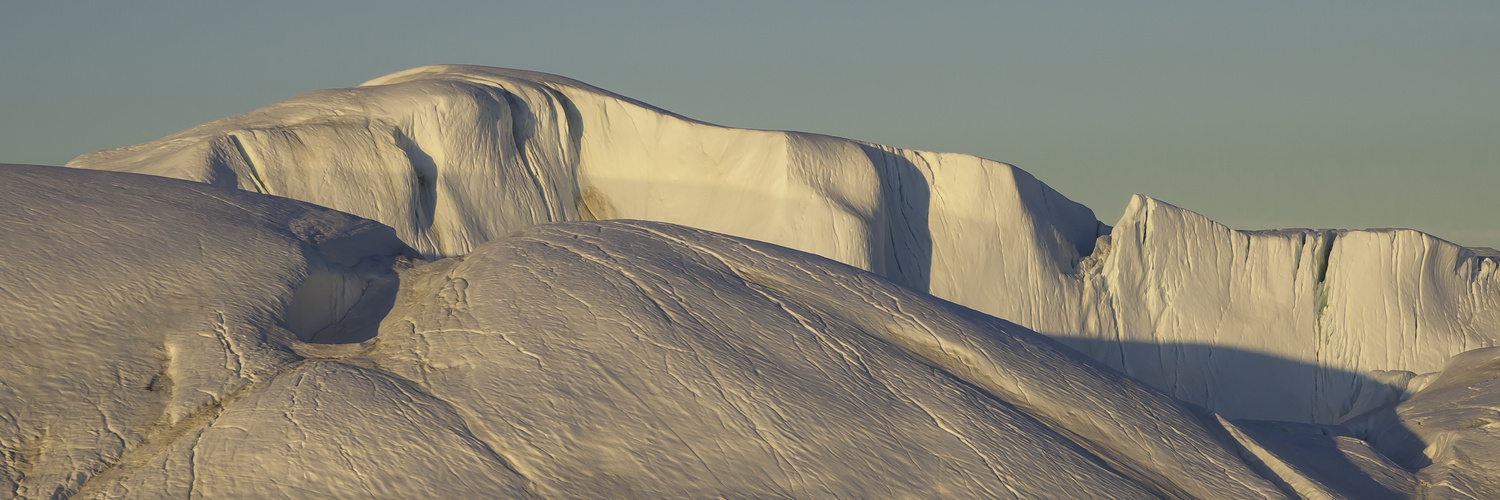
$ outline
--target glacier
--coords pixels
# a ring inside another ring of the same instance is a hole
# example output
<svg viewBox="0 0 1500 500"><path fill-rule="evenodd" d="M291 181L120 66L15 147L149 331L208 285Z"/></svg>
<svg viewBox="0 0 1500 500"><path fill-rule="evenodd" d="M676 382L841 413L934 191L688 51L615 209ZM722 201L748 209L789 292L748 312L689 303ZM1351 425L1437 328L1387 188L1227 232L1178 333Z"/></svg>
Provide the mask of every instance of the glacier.
<svg viewBox="0 0 1500 500"><path fill-rule="evenodd" d="M968 155L917 151L809 133L738 129L700 122L562 76L508 69L444 64L410 69L350 88L315 91L144 144L83 154L65 168L0 164L0 487L19 498L208 496L515 497L719 497L1486 498L1500 495L1500 456L1491 451L1499 428L1500 251L1463 247L1414 230L1236 230L1150 196L1136 195L1113 226L1015 166Z"/></svg>
<svg viewBox="0 0 1500 500"><path fill-rule="evenodd" d="M463 255L479 244L536 224L572 220L639 219L673 223L786 246L833 259L1057 338L1098 360L1182 399L1233 417L1335 424L1376 402L1390 402L1401 390L1371 374L1389 371L1434 372L1457 353L1495 345L1500 336L1500 277L1496 257L1411 230L1337 230L1236 231L1161 201L1138 195L1113 227L1017 167L968 155L907 150L809 133L737 129L699 122L566 78L541 73L475 66L444 65L414 68L349 88L311 92L246 114L211 122L150 143L85 154L68 166L167 176L303 200L382 222L427 257Z"/></svg>

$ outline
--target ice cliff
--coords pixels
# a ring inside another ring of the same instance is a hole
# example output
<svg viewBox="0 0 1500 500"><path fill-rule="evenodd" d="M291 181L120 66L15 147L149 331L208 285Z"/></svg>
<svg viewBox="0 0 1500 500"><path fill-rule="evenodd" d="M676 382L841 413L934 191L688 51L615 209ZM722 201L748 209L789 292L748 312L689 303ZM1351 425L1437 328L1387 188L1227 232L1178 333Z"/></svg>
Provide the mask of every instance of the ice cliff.
<svg viewBox="0 0 1500 500"><path fill-rule="evenodd" d="M1066 342L1178 397L1238 417L1332 423L1368 408L1369 404L1393 402L1400 390L1371 374L1383 370L1438 371L1453 354L1496 344L1500 336L1500 277L1496 260L1414 230L1318 230L1234 231L1191 212L1138 195L1101 248L1096 266L1084 272L1089 294L1100 297L1099 330L1083 334L1034 327L1070 339Z"/></svg>
<svg viewBox="0 0 1500 500"><path fill-rule="evenodd" d="M82 155L69 166L156 174L304 200L389 224L402 239L429 257L462 255L486 241L535 224L564 220L639 219L674 223L787 246L837 260L1046 334L1178 397L1234 417L1331 423L1400 392L1370 375L1380 370L1435 371L1458 352L1495 345L1500 336L1500 284L1495 259L1424 234L1403 230L1339 231L1330 230L1236 231L1154 199L1137 197L1113 228L1017 167L972 156L907 150L813 134L726 128L692 120L573 80L541 73L472 66L427 66L389 75L353 88L311 92L246 114L205 124L151 143Z"/></svg>

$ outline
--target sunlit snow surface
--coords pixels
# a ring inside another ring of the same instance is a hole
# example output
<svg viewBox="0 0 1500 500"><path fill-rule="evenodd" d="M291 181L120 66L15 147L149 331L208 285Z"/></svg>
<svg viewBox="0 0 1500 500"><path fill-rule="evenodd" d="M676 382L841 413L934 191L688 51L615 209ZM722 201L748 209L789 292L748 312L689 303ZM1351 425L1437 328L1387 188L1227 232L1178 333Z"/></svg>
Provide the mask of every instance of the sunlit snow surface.
<svg viewBox="0 0 1500 500"><path fill-rule="evenodd" d="M769 497L1010 496L1146 497L1154 495L1276 497L1277 489L1240 460L1235 443L1209 417L1025 329L904 288L845 265L781 247L656 222L586 222L541 226L480 246L466 256L424 264L401 257L403 246L381 225L289 200L147 176L43 167L4 167L5 270L0 285L6 292L4 379L6 479L19 496L373 496L395 498L541 495L551 497ZM379 330L312 344L301 342L362 318L331 312L332 322L302 334L285 328L297 312L358 308L399 270L400 294L383 295ZM355 285L342 300L298 292L340 271Z"/></svg>
<svg viewBox="0 0 1500 500"><path fill-rule="evenodd" d="M159 459L157 450L191 438L189 430L212 421L222 405L240 397L247 386L296 364L298 337L308 338L357 306L368 288L378 291L382 276L394 277L391 264L407 249L386 226L305 203L150 176L57 168L0 165L0 394L0 497L13 490L22 498L63 497L120 464ZM193 471L191 462L174 464Z"/></svg>
<svg viewBox="0 0 1500 500"><path fill-rule="evenodd" d="M782 245L830 258L1049 335L1179 398L1234 417L1333 423L1396 397L1402 389L1371 377L1373 371L1433 372L1453 355L1500 342L1500 261L1411 230L1239 232L1147 196L1137 197L1113 229L1029 174L1010 165L966 155L906 150L814 134L725 128L692 120L567 78L533 72L474 66L427 66L379 78L358 87L311 92L246 114L211 122L154 142L82 155L68 166L170 176L299 199L380 221L426 256L453 256L518 229L550 221L625 218L668 222Z"/></svg>
<svg viewBox="0 0 1500 500"><path fill-rule="evenodd" d="M67 496L648 497L1307 497L1311 498L1500 497L1499 388L1500 288L1495 255L1408 230L1236 231L1150 197L1138 196L1112 228L1019 168L971 156L906 150L812 134L734 129L694 121L566 78L499 68L434 65L398 73L349 89L317 91L149 143L83 155L68 165L189 179L42 167L0 166L0 459L0 489L29 499Z"/></svg>

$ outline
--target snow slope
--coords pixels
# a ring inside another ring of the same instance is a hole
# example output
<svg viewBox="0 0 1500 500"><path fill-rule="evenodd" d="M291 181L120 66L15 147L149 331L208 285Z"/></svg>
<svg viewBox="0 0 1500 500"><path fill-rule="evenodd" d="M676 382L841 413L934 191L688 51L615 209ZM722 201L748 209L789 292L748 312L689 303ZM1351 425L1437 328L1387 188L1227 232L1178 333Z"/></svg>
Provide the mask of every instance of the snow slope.
<svg viewBox="0 0 1500 500"><path fill-rule="evenodd" d="M542 496L609 497L624 489L645 497L993 497L1278 496L1275 490L1240 463L1227 436L1203 420L1203 415L1022 328L903 288L838 263L770 245L656 222L546 224L403 275L404 291L368 358L471 413Z"/></svg>
<svg viewBox="0 0 1500 500"><path fill-rule="evenodd" d="M1398 379L1403 401L1398 404L1380 408L1351 420L1348 425L1365 435L1377 449L1404 467L1414 470L1427 498L1500 498L1500 348L1483 348L1453 357L1441 371L1418 375L1406 373Z"/></svg>
<svg viewBox="0 0 1500 500"><path fill-rule="evenodd" d="M877 273L897 282L1040 331L1185 400L1237 417L1331 423L1358 410L1357 401L1391 401L1395 391L1372 376L1379 370L1436 371L1454 354L1500 341L1500 283L1496 260L1421 233L1400 230L1241 232L1148 197L1137 197L1113 229L1019 168L967 155L906 150L813 134L726 128L695 121L565 78L526 71L470 66L425 66L383 77L354 88L312 92L250 113L212 122L151 143L82 155L69 166L163 175L305 200L383 222L428 257L457 255L514 230L549 221L627 218L671 222L800 249Z"/></svg>
<svg viewBox="0 0 1500 500"><path fill-rule="evenodd" d="M43 167L0 166L0 292L7 309L0 322L0 486L21 498L236 496L265 497L346 496L391 498L550 497L1033 497L1063 494L1090 498L1195 497L1280 497L1283 493L1241 460L1236 443L1217 420L1016 325L921 294L845 265L776 246L662 223L584 222L538 226L479 247L465 257L418 263L385 226L295 201L149 176Z"/></svg>
<svg viewBox="0 0 1500 500"><path fill-rule="evenodd" d="M135 452L158 441L179 439L182 427L208 418L249 386L295 362L299 351L319 348L298 340L314 338L351 311L358 312L379 301L383 284L394 285L393 260L410 251L386 226L304 203L152 176L46 167L0 165L0 400L0 490L24 498L65 497L117 462L135 460Z"/></svg>

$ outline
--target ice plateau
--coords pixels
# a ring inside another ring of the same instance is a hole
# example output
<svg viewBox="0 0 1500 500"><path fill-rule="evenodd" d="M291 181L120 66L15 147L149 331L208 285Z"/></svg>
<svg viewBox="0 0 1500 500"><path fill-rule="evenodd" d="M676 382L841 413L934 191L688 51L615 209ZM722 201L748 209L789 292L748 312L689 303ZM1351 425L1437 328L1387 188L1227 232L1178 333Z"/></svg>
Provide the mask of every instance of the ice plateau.
<svg viewBox="0 0 1500 500"><path fill-rule="evenodd" d="M1154 198L1137 195L1113 227L1019 168L973 156L915 151L808 133L736 129L699 122L570 79L520 70L451 65L414 68L351 88L318 91L136 146L84 154L64 168L0 165L0 486L20 498L107 497L847 497L1500 498L1500 454L1493 451L1499 422L1500 256L1409 230L1234 230Z"/></svg>
<svg viewBox="0 0 1500 500"><path fill-rule="evenodd" d="M1457 353L1495 345L1500 338L1500 277L1497 259L1412 230L1239 232L1158 200L1138 196L1113 228L1019 168L973 156L907 150L808 133L736 129L699 122L563 77L519 70L451 65L414 68L349 88L311 92L243 115L214 121L150 143L82 155L68 166L155 174L299 199L383 222L427 257L455 256L510 232L544 222L621 218L669 222L800 249L873 272L900 284L1012 321L1054 338L1174 396L1232 417L1334 423L1396 397L1402 391L1370 374L1383 371L1434 372Z"/></svg>

